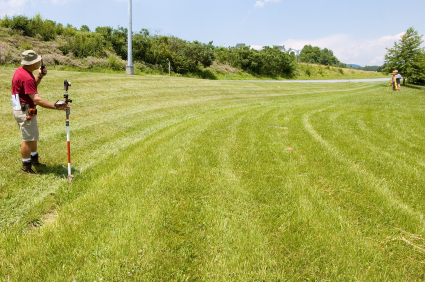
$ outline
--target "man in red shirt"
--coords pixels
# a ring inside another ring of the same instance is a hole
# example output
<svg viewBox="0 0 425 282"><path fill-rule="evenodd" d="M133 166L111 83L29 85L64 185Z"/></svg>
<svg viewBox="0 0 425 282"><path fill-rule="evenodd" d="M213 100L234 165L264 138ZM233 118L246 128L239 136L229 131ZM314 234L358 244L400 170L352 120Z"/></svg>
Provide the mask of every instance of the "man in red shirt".
<svg viewBox="0 0 425 282"><path fill-rule="evenodd" d="M23 165L22 170L24 172L33 174L35 173L32 169L32 165L37 166L46 166L40 163L37 151L37 142L39 139L39 135L37 122L36 109L37 105L48 109L67 110L67 105L57 106L43 99L38 95L37 88L43 78L47 73L46 69L41 70L41 56L32 50L28 50L22 53L22 57L21 66L15 71L12 82L12 98L11 100L15 119L19 126L22 136L21 152ZM32 72L38 70L38 75L36 79Z"/></svg>

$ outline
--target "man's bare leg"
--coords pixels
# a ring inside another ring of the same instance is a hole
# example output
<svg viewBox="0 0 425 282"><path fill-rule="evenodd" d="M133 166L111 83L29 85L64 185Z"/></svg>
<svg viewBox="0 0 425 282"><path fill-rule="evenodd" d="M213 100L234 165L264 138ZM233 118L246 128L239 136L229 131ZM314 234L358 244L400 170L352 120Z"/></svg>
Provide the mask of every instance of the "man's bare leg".
<svg viewBox="0 0 425 282"><path fill-rule="evenodd" d="M21 153L22 159L30 159L31 157L31 152L37 152L37 141L23 141L21 147Z"/></svg>
<svg viewBox="0 0 425 282"><path fill-rule="evenodd" d="M37 148L37 141L23 141L21 147L21 153L23 165L22 170L24 172L32 174L36 174L35 173L32 169L31 154L32 150Z"/></svg>

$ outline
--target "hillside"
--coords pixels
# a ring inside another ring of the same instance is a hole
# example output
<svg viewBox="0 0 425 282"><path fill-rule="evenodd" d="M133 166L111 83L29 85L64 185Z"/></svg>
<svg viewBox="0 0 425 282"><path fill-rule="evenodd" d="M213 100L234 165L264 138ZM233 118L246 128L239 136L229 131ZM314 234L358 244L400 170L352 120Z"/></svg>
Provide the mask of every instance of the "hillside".
<svg viewBox="0 0 425 282"><path fill-rule="evenodd" d="M71 52L64 53L61 48L67 41L66 37L62 36L57 36L53 41L43 41L40 36L33 37L25 36L21 33L10 29L0 27L0 64L13 65L19 65L20 61L20 55L24 49L32 49L42 55L44 62L50 69L98 72L106 72L125 73L126 62L111 49L107 49L104 56L100 57L90 56L83 58L77 57ZM227 80L254 79L328 79L371 78L386 77L382 74L373 72L360 71L352 69L303 63L299 64L295 64L293 75L261 75L235 67L216 59L210 66L206 67L199 65L196 72L190 72L183 74L172 72L171 76L197 77L211 79L223 79ZM168 74L168 70L141 62L134 62L135 74L139 75L146 74Z"/></svg>
<svg viewBox="0 0 425 282"><path fill-rule="evenodd" d="M78 58L73 55L73 53L63 54L59 47L64 44L64 38L58 35L54 41L44 41L37 37L36 38L25 36L19 33L9 29L0 27L0 41L1 53L0 60L2 64L20 65L20 55L24 50L31 49L42 55L44 63L49 67L59 69L72 68L84 70L90 70L111 69L124 70L126 62L112 52L108 52L108 57L104 58L89 57L85 58Z"/></svg>

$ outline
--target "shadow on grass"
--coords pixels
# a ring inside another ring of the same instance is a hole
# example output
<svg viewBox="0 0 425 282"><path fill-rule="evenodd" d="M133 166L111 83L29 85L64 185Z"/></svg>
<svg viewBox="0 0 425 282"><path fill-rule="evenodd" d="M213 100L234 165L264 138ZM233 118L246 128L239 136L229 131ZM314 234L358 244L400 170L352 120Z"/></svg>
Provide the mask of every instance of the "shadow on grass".
<svg viewBox="0 0 425 282"><path fill-rule="evenodd" d="M57 165L50 166L48 165L45 167L36 167L37 173L40 174L51 174L61 177L67 178L68 176L68 170L62 165L57 164ZM71 173L72 175L77 174L81 171L78 170L73 168L71 168Z"/></svg>
<svg viewBox="0 0 425 282"><path fill-rule="evenodd" d="M404 85L400 85L403 87L404 87L412 89L423 90L424 88L423 86L408 84Z"/></svg>

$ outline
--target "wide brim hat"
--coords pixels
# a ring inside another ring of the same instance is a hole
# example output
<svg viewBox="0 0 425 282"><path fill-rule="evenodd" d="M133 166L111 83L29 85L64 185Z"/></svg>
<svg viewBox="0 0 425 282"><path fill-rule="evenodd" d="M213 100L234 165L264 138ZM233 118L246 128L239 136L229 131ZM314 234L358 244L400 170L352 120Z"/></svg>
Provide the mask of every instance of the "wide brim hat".
<svg viewBox="0 0 425 282"><path fill-rule="evenodd" d="M38 62L42 59L42 57L32 50L25 50L21 55L22 58L21 65L30 65L34 64Z"/></svg>

